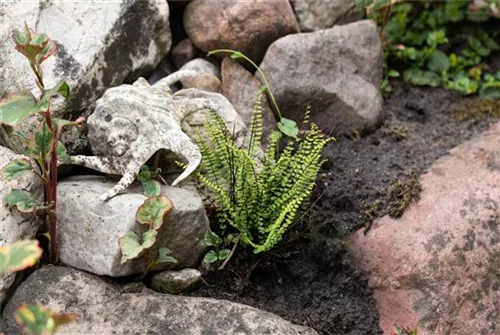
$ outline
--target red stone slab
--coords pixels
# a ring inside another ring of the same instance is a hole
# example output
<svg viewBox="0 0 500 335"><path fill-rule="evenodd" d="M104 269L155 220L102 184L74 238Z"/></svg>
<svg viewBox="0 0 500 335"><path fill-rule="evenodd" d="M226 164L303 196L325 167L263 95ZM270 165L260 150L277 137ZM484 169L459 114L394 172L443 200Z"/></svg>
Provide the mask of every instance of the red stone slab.
<svg viewBox="0 0 500 335"><path fill-rule="evenodd" d="M419 329L419 335L500 335L500 123L496 123L486 133L451 150L450 154L438 160L421 179L423 189L420 202L409 207L401 218L396 220L386 217L376 220L366 237L360 230L352 235L348 242L356 263L368 274L369 286L373 288L381 318L380 324L385 334L390 334L394 323Z"/></svg>

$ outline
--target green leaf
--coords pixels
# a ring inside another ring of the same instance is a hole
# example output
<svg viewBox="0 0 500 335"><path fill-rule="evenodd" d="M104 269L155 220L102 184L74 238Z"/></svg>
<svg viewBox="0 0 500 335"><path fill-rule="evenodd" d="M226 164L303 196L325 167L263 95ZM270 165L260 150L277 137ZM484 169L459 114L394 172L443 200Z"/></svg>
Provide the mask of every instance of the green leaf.
<svg viewBox="0 0 500 335"><path fill-rule="evenodd" d="M429 46L434 47L439 45L442 44L448 43L448 40L444 29L440 29L440 30L433 31L428 34L426 41Z"/></svg>
<svg viewBox="0 0 500 335"><path fill-rule="evenodd" d="M206 263L211 264L217 261L218 260L218 256L217 254L214 250L210 250L205 256L203 262Z"/></svg>
<svg viewBox="0 0 500 335"><path fill-rule="evenodd" d="M137 212L136 218L139 223L144 224L149 224L151 227L151 229L158 230L162 226L166 216L173 208L173 205L169 198L165 196L156 196L146 199L145 201L139 208Z"/></svg>
<svg viewBox="0 0 500 335"><path fill-rule="evenodd" d="M227 249L223 249L219 252L218 257L219 260L224 260L228 258L230 256L231 252L231 250Z"/></svg>
<svg viewBox="0 0 500 335"><path fill-rule="evenodd" d="M51 144L53 136L44 118L40 124L36 131L29 140L28 144L27 153L30 156L36 159L45 158L50 154L51 150Z"/></svg>
<svg viewBox="0 0 500 335"><path fill-rule="evenodd" d="M47 38L47 42L43 48L37 56L36 59L39 64L43 63L44 61L50 57L50 56L55 54L57 50L56 44L52 40L48 39Z"/></svg>
<svg viewBox="0 0 500 335"><path fill-rule="evenodd" d="M258 90L258 93L261 94L265 92L267 89L268 91L268 86L266 85L261 85Z"/></svg>
<svg viewBox="0 0 500 335"><path fill-rule="evenodd" d="M155 230L151 230L153 229L149 230L143 234L143 241L142 246L144 250L147 249L151 248L155 243L158 232Z"/></svg>
<svg viewBox="0 0 500 335"><path fill-rule="evenodd" d="M171 263L178 263L178 262L175 258L170 255L172 254L171 250L165 247L161 247L159 250L159 253L158 262L162 263L166 262Z"/></svg>
<svg viewBox="0 0 500 335"><path fill-rule="evenodd" d="M148 166L144 165L142 167L141 165L140 171L137 178L139 181L143 183L148 181L152 179L152 176Z"/></svg>
<svg viewBox="0 0 500 335"><path fill-rule="evenodd" d="M142 182L142 183L144 190L144 194L145 196L150 197L159 196L161 192L161 183L156 180L150 180L148 181Z"/></svg>
<svg viewBox="0 0 500 335"><path fill-rule="evenodd" d="M39 242L36 240L24 240L22 241L18 241L8 245L0 247L0 274L8 272L18 272L35 265L40 258L43 251L39 246Z"/></svg>
<svg viewBox="0 0 500 335"><path fill-rule="evenodd" d="M71 158L68 154L66 149L63 143L59 141L56 146L57 158L58 160L64 163L69 164L71 163Z"/></svg>
<svg viewBox="0 0 500 335"><path fill-rule="evenodd" d="M235 59L245 58L243 54L242 53L238 51L234 51L230 56L230 58Z"/></svg>
<svg viewBox="0 0 500 335"><path fill-rule="evenodd" d="M207 246L216 246L220 245L223 241L222 240L218 235L213 232L209 231L206 231L204 235L204 244Z"/></svg>
<svg viewBox="0 0 500 335"><path fill-rule="evenodd" d="M430 71L424 71L417 68L411 68L404 71L404 79L405 81L418 86L430 86L435 87L441 85L441 77L434 72Z"/></svg>
<svg viewBox="0 0 500 335"><path fill-rule="evenodd" d="M397 71L392 69L388 71L388 76L394 78L401 76L399 75L401 74Z"/></svg>
<svg viewBox="0 0 500 335"><path fill-rule="evenodd" d="M136 233L132 231L129 231L123 236L119 239L119 243L122 254L121 264L123 264L129 260L134 259L140 256L144 250L143 246L139 243L139 239Z"/></svg>
<svg viewBox="0 0 500 335"><path fill-rule="evenodd" d="M5 124L13 127L15 126L28 117L37 113L40 112L35 97L29 92L20 92L8 96L0 101L0 124Z"/></svg>
<svg viewBox="0 0 500 335"><path fill-rule="evenodd" d="M269 135L269 140L278 142L283 136L283 133L280 131L276 131L278 130L274 131Z"/></svg>
<svg viewBox="0 0 500 335"><path fill-rule="evenodd" d="M25 213L29 213L35 211L37 207L37 201L27 192L23 190L14 189L4 197L3 201L5 206L10 208L14 206L21 212Z"/></svg>
<svg viewBox="0 0 500 335"><path fill-rule="evenodd" d="M450 64L448 56L443 52L439 50L435 50L431 55L428 61L428 66L429 70L439 73L441 73L448 70L450 66Z"/></svg>
<svg viewBox="0 0 500 335"><path fill-rule="evenodd" d="M21 159L15 159L5 166L4 166L0 172L3 180L7 181L20 178L21 177L28 172L32 170L31 162L27 159L23 158Z"/></svg>
<svg viewBox="0 0 500 335"><path fill-rule="evenodd" d="M53 96L57 94L59 94L65 98L69 96L70 91L69 86L66 82L62 81L63 82L59 82L56 86L51 89L46 90L44 91L40 100L37 105L38 105L39 109L44 112L48 111L50 107L50 101Z"/></svg>
<svg viewBox="0 0 500 335"><path fill-rule="evenodd" d="M299 131L297 124L295 121L285 118L281 118L280 122L278 123L277 124L278 129L284 134L287 136L291 137L295 137L298 135Z"/></svg>
<svg viewBox="0 0 500 335"><path fill-rule="evenodd" d="M477 38L473 36L469 36L468 38L468 42L472 49L479 55L483 57L484 57L488 56L491 52L491 50L483 45L481 41Z"/></svg>
<svg viewBox="0 0 500 335"><path fill-rule="evenodd" d="M78 315L73 313L55 313L46 307L36 304L28 304L24 303L19 307L17 308L14 314L14 317L19 326L23 329L26 334L31 335L54 335L59 326L73 321L77 319Z"/></svg>

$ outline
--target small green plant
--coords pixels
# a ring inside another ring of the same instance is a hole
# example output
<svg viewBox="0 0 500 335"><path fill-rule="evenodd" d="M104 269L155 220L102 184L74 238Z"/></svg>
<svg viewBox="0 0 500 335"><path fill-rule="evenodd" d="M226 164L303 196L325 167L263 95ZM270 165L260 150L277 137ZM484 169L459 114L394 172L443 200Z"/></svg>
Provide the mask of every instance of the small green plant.
<svg viewBox="0 0 500 335"><path fill-rule="evenodd" d="M51 99L54 95L58 94L65 98L69 96L69 87L66 82L62 81L52 88L46 90L43 80L43 73L41 65L45 60L56 52L56 44L44 34L36 33L25 25L24 32L14 31L13 36L16 46L16 50L28 58L30 66L35 75L37 85L41 92L40 98L36 98L29 91L25 91L11 94L0 101L0 123L11 127L15 127L30 116L36 115L40 116L40 124L30 137L21 133L17 133L23 142L25 147L24 154L30 157L38 164L34 167L28 159L15 159L4 167L0 172L2 179L7 181L19 178L31 171L41 179L45 188L45 201L40 203L24 190L14 189L4 197L4 205L8 207L15 207L22 212L34 212L38 210L44 210L49 220L50 232L50 258L52 265L58 262L56 227L57 164L58 160L66 162L70 159L63 144L59 141L63 127L79 124L82 120L80 119L74 122L55 118L51 116Z"/></svg>
<svg viewBox="0 0 500 335"><path fill-rule="evenodd" d="M14 319L27 335L53 335L60 325L74 321L78 316L72 313L55 313L46 307L36 304L23 304L14 312ZM0 275L11 272L18 272L35 265L39 260L43 252L37 240L24 240L13 243L9 245L0 247Z"/></svg>
<svg viewBox="0 0 500 335"><path fill-rule="evenodd" d="M150 250L156 243L159 230L165 222L165 218L173 208L173 204L168 197L160 195L161 191L161 185L155 178L159 175L159 171L151 172L147 166L143 166L137 179L142 183L144 190L144 194L148 197L139 208L136 214L136 220L141 224L148 226L148 230L139 236L135 231L129 231L119 239L119 243L122 254L121 264L130 260L135 259L145 254L145 272L159 263L169 262L174 263L178 262L171 255L171 250L165 247L160 248L157 258L150 255Z"/></svg>
<svg viewBox="0 0 500 335"><path fill-rule="evenodd" d="M394 325L392 335L418 335L418 329L412 329L408 327L406 328L402 327L398 325Z"/></svg>
<svg viewBox="0 0 500 335"><path fill-rule="evenodd" d="M500 33L498 29L486 29L478 23L471 23L498 19L498 0L472 1L473 0L425 1L387 0L356 0L357 4L365 10L366 16L376 21L380 27L381 34L384 44L384 79L381 87L385 93L391 92L390 78L399 77L402 70L404 81L417 86L443 87L453 89L465 95L477 93L483 97L494 97L500 95L500 88L495 74L489 73L485 61L488 56L500 50L499 39Z"/></svg>
<svg viewBox="0 0 500 335"><path fill-rule="evenodd" d="M220 237L214 233L207 233L204 243L214 248L205 256L205 262L210 263L224 261L223 267L229 260L238 245L250 246L256 254L267 251L276 245L293 222L302 203L312 192L320 168L324 161L320 156L324 146L334 138L327 138L314 123L309 122L310 109L306 112L302 131L295 137L283 137L281 132L275 131L270 137L265 150L261 151L262 139L262 92L258 99L252 116L249 142L246 148L237 148L222 118L212 111L206 122L207 138L199 137L197 141L203 158L202 165L206 172L196 174L200 181L215 193L220 234L225 238ZM231 251L223 247L230 244L234 245ZM280 141L285 147L280 151Z"/></svg>
<svg viewBox="0 0 500 335"><path fill-rule="evenodd" d="M260 75L265 84L260 87L260 93L266 92L269 96L272 103L279 118L279 122L277 124L278 129L284 134L290 137L294 137L298 135L299 130L296 122L290 119L283 117L280 110L275 98L272 92L270 84L267 79L265 75L258 66L250 59L242 53L238 51L227 49L211 50L207 56L210 56L219 53L229 53L232 59L243 59L253 66Z"/></svg>

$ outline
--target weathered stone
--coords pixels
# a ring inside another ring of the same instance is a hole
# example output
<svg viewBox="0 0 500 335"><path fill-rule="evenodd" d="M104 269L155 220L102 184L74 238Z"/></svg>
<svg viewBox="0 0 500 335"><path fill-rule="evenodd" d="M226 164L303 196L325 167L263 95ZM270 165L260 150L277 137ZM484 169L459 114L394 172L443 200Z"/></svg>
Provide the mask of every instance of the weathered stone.
<svg viewBox="0 0 500 335"><path fill-rule="evenodd" d="M112 186L115 181L97 176L77 176L61 181L58 185L58 202L57 206L59 247L60 260L64 264L100 275L123 276L144 271L144 257L121 264L121 253L118 240L129 231L144 232L147 227L136 222L136 212L146 198L142 193L142 186L135 184L125 193L105 202L99 201L99 195ZM162 186L162 194L167 196L172 201L174 208L167 216L164 224L158 232L157 243L150 250L150 255L157 255L159 247L167 247L172 251L172 255L179 263L162 263L153 269L196 267L206 248L203 241L204 233L210 228L202 202L198 195L185 190L168 186Z"/></svg>
<svg viewBox="0 0 500 335"><path fill-rule="evenodd" d="M178 68L182 67L182 66L195 58L197 52L196 48L192 42L189 38L185 38L178 43L171 51L171 58L175 66Z"/></svg>
<svg viewBox="0 0 500 335"><path fill-rule="evenodd" d="M468 335L473 334L500 335L500 127L500 123L496 123L491 129L482 135L451 150L450 154L438 160L420 180L424 190L418 203L409 207L402 217L397 220L386 217L376 220L366 236L360 230L350 238L349 244L358 265L368 273L369 285L373 288L381 319L380 326L388 335L394 323L413 328L418 327L418 333L425 335Z"/></svg>
<svg viewBox="0 0 500 335"><path fill-rule="evenodd" d="M61 326L58 330L57 335L93 334L106 335L119 334L124 335L153 334L198 335L206 334L229 335L247 335L268 334L291 335L313 335L317 334L314 330L301 326L294 325L272 314L247 306L222 300L206 298L176 296L157 293L139 286L134 290L117 286L90 274L70 268L58 267L44 267L31 275L19 288L6 307L3 314L7 325L7 334L12 335L20 334L12 316L17 306L24 302L32 302L44 304L58 312L70 312L79 314L79 318L73 323Z"/></svg>
<svg viewBox="0 0 500 335"><path fill-rule="evenodd" d="M195 269L183 269L179 271L169 270L161 272L152 276L151 286L153 290L163 293L174 294L180 293L189 289L201 281L201 272Z"/></svg>
<svg viewBox="0 0 500 335"><path fill-rule="evenodd" d="M323 130L336 136L342 133L351 133L353 129L362 130L373 128L378 122L382 104L382 97L379 89L382 77L382 44L375 24L371 21L360 21L315 32L290 35L279 39L270 46L260 66L271 84L275 98L284 116L300 122L309 103L312 108L311 119Z"/></svg>
<svg viewBox="0 0 500 335"><path fill-rule="evenodd" d="M182 82L184 88L195 88L209 92L220 93L222 92L221 85L221 80L214 75L209 73L201 73L196 76L184 79Z"/></svg>
<svg viewBox="0 0 500 335"><path fill-rule="evenodd" d="M71 95L54 113L58 116L70 111L74 118L83 110L89 108L106 89L120 84L127 78L134 77L152 70L169 51L171 43L169 23L169 9L166 1L156 1L124 0L109 2L58 2L51 0L43 3L19 1L2 2L0 9L2 28L0 32L0 58L2 62L0 69L0 92L10 92L28 89L38 96L39 92L28 62L25 57L14 50L14 43L11 36L11 29L22 29L24 21L38 32L46 33L57 44L57 53L42 64L45 87L52 87L61 80L66 80L71 88ZM13 140L5 129L0 128L3 133L2 143L19 152L22 148L18 141ZM28 123L22 129L29 133L33 127L33 123Z"/></svg>
<svg viewBox="0 0 500 335"><path fill-rule="evenodd" d="M131 85L122 85L107 90L103 97L98 100L95 111L87 120L89 144L94 156L71 156L72 163L109 174L122 175L120 182L100 197L102 201L106 200L125 190L136 178L142 166L159 150L167 150L185 160L187 167L173 182L173 187L186 178L197 168L201 161L201 154L197 146L180 126L186 116L210 109L216 110L226 122L229 129L234 130L236 138L246 135L246 128L229 102L222 95L193 89L184 95L179 92L173 96L169 87L176 82L192 75L194 72L190 70L180 70L150 86L145 79L140 78Z"/></svg>
<svg viewBox="0 0 500 335"><path fill-rule="evenodd" d="M288 0L280 0L270 1L262 0L228 1L196 0L187 5L184 15L184 26L187 34L196 47L206 52L216 49L232 49L242 52L256 62L260 62L270 44L277 39L286 35L296 33L300 30L291 6Z"/></svg>
<svg viewBox="0 0 500 335"><path fill-rule="evenodd" d="M0 178L0 215L0 247L21 240L34 238L42 222L36 214L24 214L18 211L14 208L10 209L5 208L3 204L4 197L13 189L21 189L30 192L33 197L41 202L43 201L43 185L40 179L33 173L31 172L24 175L22 178L6 182ZM15 274L5 274L0 277L0 306L4 302L8 290L14 282L15 278ZM0 146L0 170L12 160L27 157L19 155L4 147ZM33 166L36 166L36 162L32 161Z"/></svg>
<svg viewBox="0 0 500 335"><path fill-rule="evenodd" d="M299 0L291 0L301 28L303 32L330 28L337 24L344 24L359 20L362 18L362 11L356 7L355 0L337 0L321 1Z"/></svg>
<svg viewBox="0 0 500 335"><path fill-rule="evenodd" d="M249 128L252 114L259 94L259 88L263 85L252 74L236 61L227 56L222 62L222 90L223 94L232 104L235 109ZM268 100L267 95L264 95L262 99L263 131L264 139L274 130L276 130L276 120Z"/></svg>
<svg viewBox="0 0 500 335"><path fill-rule="evenodd" d="M186 63L179 71L187 70L192 72L193 75L185 78L180 81L184 88L196 88L210 92L221 93L220 71L218 67L206 60L201 58L197 58Z"/></svg>

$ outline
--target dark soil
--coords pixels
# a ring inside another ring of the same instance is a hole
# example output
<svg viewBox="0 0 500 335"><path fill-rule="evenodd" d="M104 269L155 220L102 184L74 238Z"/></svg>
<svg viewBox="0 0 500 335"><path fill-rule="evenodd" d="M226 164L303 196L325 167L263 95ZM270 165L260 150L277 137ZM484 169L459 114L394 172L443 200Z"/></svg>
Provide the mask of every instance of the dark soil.
<svg viewBox="0 0 500 335"><path fill-rule="evenodd" d="M414 182L419 175L425 172L435 160L444 155L452 148L488 128L494 120L488 117L478 120L473 118L463 121L456 121L453 111L459 107L463 108L467 100L453 92L440 89L405 87L396 82L393 94L384 104L383 121L379 129L372 134L340 138L326 149L325 155L328 159L308 209L297 224L287 233L282 243L270 253L257 256L249 254L234 258L223 271L212 273L205 278L206 283L191 295L221 298L248 304L274 313L292 322L313 327L322 334L364 335L381 334L378 324L379 318L371 292L363 275L354 268L344 244L344 239L353 232L380 215L404 209L409 199L418 198L418 185Z"/></svg>

